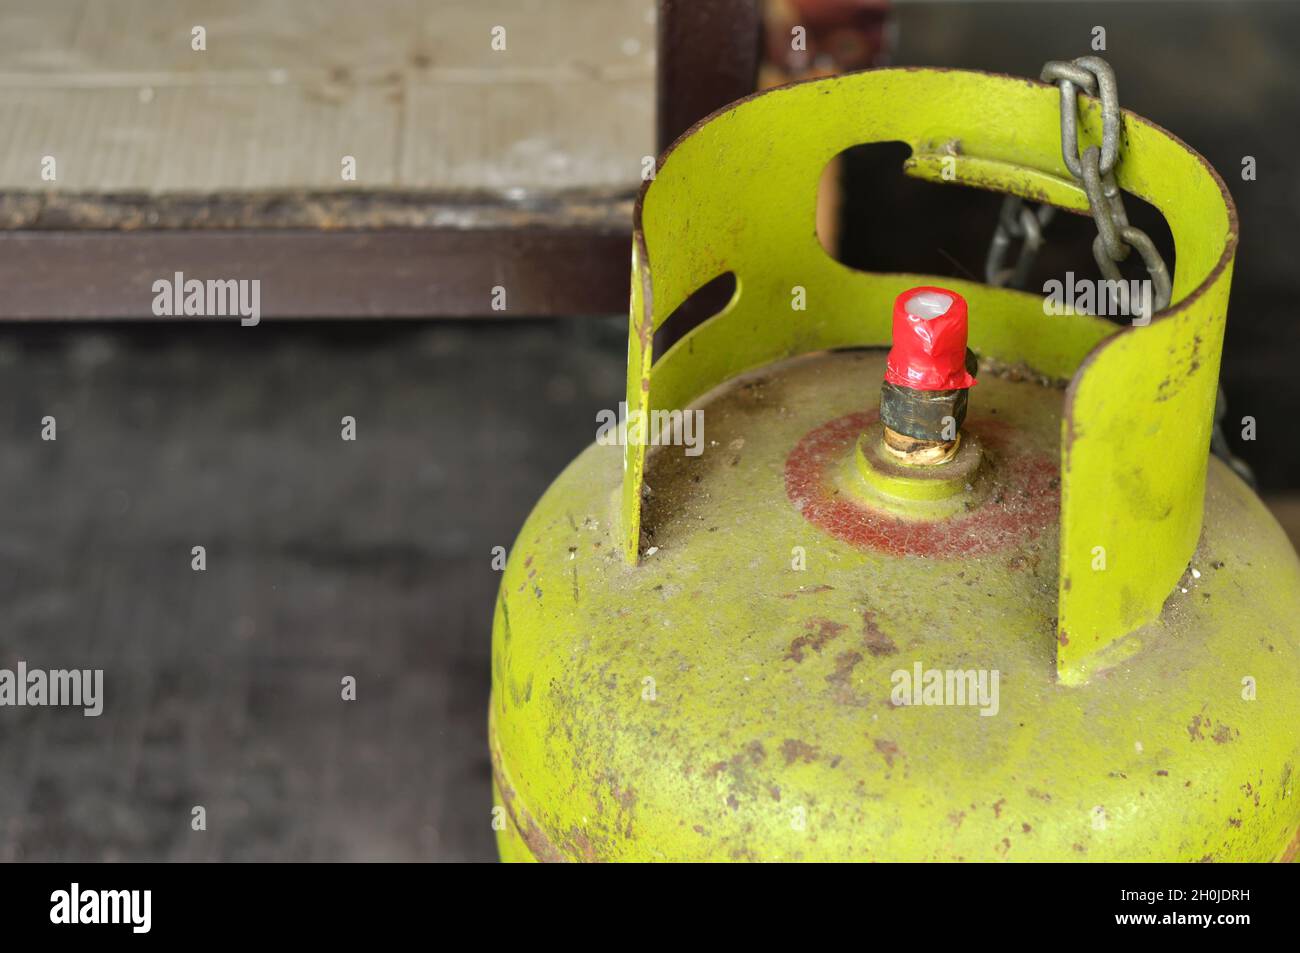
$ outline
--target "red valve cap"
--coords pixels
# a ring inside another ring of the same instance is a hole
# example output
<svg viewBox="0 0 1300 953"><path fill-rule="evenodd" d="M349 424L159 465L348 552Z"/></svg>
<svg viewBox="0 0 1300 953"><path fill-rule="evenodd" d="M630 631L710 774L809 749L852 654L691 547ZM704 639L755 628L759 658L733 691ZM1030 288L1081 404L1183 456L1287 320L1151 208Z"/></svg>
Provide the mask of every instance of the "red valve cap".
<svg viewBox="0 0 1300 953"><path fill-rule="evenodd" d="M885 380L893 385L928 391L966 389L977 383L966 369L968 326L967 303L958 293L938 287L922 286L905 291L895 299L892 320L892 347L888 356Z"/></svg>

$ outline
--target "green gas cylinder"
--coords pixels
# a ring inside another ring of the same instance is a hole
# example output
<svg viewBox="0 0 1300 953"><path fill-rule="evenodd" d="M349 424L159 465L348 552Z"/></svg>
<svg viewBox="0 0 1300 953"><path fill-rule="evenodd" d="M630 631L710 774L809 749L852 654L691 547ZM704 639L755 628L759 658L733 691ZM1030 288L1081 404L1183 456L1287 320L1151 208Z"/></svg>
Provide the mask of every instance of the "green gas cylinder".
<svg viewBox="0 0 1300 953"><path fill-rule="evenodd" d="M1238 222L1222 180L1198 154L1153 123L1126 112L1117 183L1164 214L1177 249L1170 303L1146 326L1122 326L1084 313L1046 315L1041 295L924 275L859 273L830 258L814 234L818 176L833 156L856 143L895 140L911 145L907 173L1087 212L1089 198L1062 161L1058 89L1024 79L962 71L883 69L784 87L743 100L695 127L669 151L636 205L625 429L585 450L543 495L512 548L494 612L490 733L501 856L508 860L1285 860L1295 855L1300 824L1300 563L1282 531L1248 487L1208 451ZM886 447L880 408L895 303L906 291L932 285L968 305L968 343L979 364L959 432L939 455L918 463ZM737 280L730 303L662 354L653 354L654 330L695 290L726 272ZM1079 98L1080 144L1103 141L1100 103ZM696 421L698 438L654 442L646 434L683 434Z"/></svg>

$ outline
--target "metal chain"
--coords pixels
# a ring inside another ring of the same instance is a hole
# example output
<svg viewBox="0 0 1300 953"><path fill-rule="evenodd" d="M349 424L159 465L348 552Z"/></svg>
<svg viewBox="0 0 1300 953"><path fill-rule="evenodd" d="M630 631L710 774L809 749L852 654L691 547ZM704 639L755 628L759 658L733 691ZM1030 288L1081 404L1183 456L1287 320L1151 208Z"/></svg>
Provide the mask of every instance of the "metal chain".
<svg viewBox="0 0 1300 953"><path fill-rule="evenodd" d="M1093 255L1105 279L1123 281L1118 265L1136 248L1153 283L1152 310L1157 312L1170 305L1171 279L1166 265L1148 234L1129 224L1114 171L1119 155L1122 120L1114 71L1101 57L1087 56L1070 61L1049 61L1041 72L1042 81L1056 83L1060 91L1062 157L1071 174L1082 183L1099 234L1093 243ZM1042 228L1050 219L1052 206L1044 205L1032 213L1019 196L1008 196L1004 202L986 260L985 279L990 285L1022 287L1043 241ZM1079 154L1077 104L1077 95L1080 90L1101 100L1103 133L1101 147L1091 146ZM1004 266L1012 239L1024 241L1014 268Z"/></svg>
<svg viewBox="0 0 1300 953"><path fill-rule="evenodd" d="M1119 154L1122 121L1114 73L1108 63L1099 57L1087 56L1070 62L1049 61L1040 75L1044 82L1057 82L1061 97L1061 136L1063 160L1073 176L1082 182L1098 232L1092 247L1093 255L1105 279L1123 281L1118 265L1136 248L1153 282L1152 312L1168 307L1171 297L1171 279L1166 265L1148 234L1129 224L1114 171ZM1010 194L1004 200L985 264L986 283L996 286L1023 287L1035 257L1044 243L1043 228L1050 220L1055 207L1046 204L1031 212L1022 198ZM1101 147L1092 146L1078 153L1077 93L1080 89L1101 100L1103 130ZM1251 468L1230 450L1223 427L1227 399L1220 385L1217 395L1210 450L1222 459L1252 487L1257 486ZM1024 242L1014 268L1006 268L1005 260L1013 238Z"/></svg>
<svg viewBox="0 0 1300 953"><path fill-rule="evenodd" d="M999 222L990 245L985 265L986 281L992 285L1018 288L1023 287L1033 262L1044 241L1043 229L1054 216L1055 206L1041 204L1036 211L1030 210L1019 196L1007 195L1004 200L999 217ZM1014 268L1005 268L1004 264L1012 239L1024 240Z"/></svg>

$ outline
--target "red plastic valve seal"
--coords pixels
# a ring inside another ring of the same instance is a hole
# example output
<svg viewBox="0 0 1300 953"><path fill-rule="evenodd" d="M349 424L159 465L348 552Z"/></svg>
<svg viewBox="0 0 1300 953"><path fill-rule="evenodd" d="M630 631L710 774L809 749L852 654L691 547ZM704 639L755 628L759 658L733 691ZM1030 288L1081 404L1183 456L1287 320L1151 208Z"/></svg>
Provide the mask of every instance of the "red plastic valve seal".
<svg viewBox="0 0 1300 953"><path fill-rule="evenodd" d="M885 380L893 385L926 391L967 389L977 382L966 370L968 327L967 303L958 293L938 287L920 286L901 293L895 300L892 321L892 347L888 356Z"/></svg>

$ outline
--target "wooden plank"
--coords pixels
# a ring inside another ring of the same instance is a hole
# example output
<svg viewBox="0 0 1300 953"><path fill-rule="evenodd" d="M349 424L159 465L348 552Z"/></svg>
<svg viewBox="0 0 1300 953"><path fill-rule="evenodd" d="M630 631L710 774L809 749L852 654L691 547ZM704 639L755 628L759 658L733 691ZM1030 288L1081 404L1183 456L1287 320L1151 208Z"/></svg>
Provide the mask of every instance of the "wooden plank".
<svg viewBox="0 0 1300 953"><path fill-rule="evenodd" d="M631 242L625 231L596 228L504 228L389 229L373 231L321 231L317 230L35 231L0 232L0 319L67 318L152 319L153 283L181 272L186 278L260 281L261 318L298 317L516 317L621 313L627 306ZM493 310L494 287L506 289L505 310ZM179 319L195 321L234 320L230 318Z"/></svg>
<svg viewBox="0 0 1300 953"><path fill-rule="evenodd" d="M534 79L502 79L492 83L428 80L408 85L399 181L407 187L450 190L482 189L509 194L533 191L622 188L631 193L639 184L643 157L654 155L649 118L649 90L643 77L552 79L543 84ZM493 117L491 122L470 123L463 120L476 115Z"/></svg>
<svg viewBox="0 0 1300 953"><path fill-rule="evenodd" d="M535 192L510 201L478 192L439 194L405 191L300 192L283 190L152 195L145 193L0 193L0 228L52 231L118 229L122 230L161 229L358 229L403 228L484 229L525 228L582 229L630 233L632 195L619 191Z"/></svg>
<svg viewBox="0 0 1300 953"><path fill-rule="evenodd" d="M0 191L47 190L166 193L248 189L495 189L636 188L641 157L653 151L653 6L650 0L606 0L599 5L516 0L418 2L414 0L280 2L238 0L218 6L196 0L170 3L164 12L148 0L90 3L61 0L10 18L10 0L0 4L7 28L0 44L0 126L5 127L9 146L0 157ZM52 183L41 177L44 156L55 156L58 176ZM341 176L343 155L357 158L356 180ZM191 49L191 29L205 27L206 50ZM493 28L504 28L505 49L493 49Z"/></svg>
<svg viewBox="0 0 1300 953"><path fill-rule="evenodd" d="M149 318L148 287L177 270L194 277L261 280L266 316L489 315L490 289L505 286L511 314L622 312L627 306L629 206L653 143L653 0L609 0L598 5L566 0L322 0L291 2L178 0L162 10L148 0L54 0L38 9L0 0L7 30L0 40L0 120L10 145L0 156L0 276L11 290L0 303L0 318ZM206 50L191 48L193 27L204 27ZM504 28L504 49L494 49L494 28ZM355 178L345 176L344 156L355 158Z"/></svg>
<svg viewBox="0 0 1300 953"><path fill-rule="evenodd" d="M398 87L297 87L288 85L80 89L0 87L0 123L6 130L12 146L0 153L0 190L114 193L124 191L156 193L314 188L389 187L395 185L401 107ZM342 179L342 156L356 159L357 181ZM55 159L55 181L42 179L45 156Z"/></svg>

